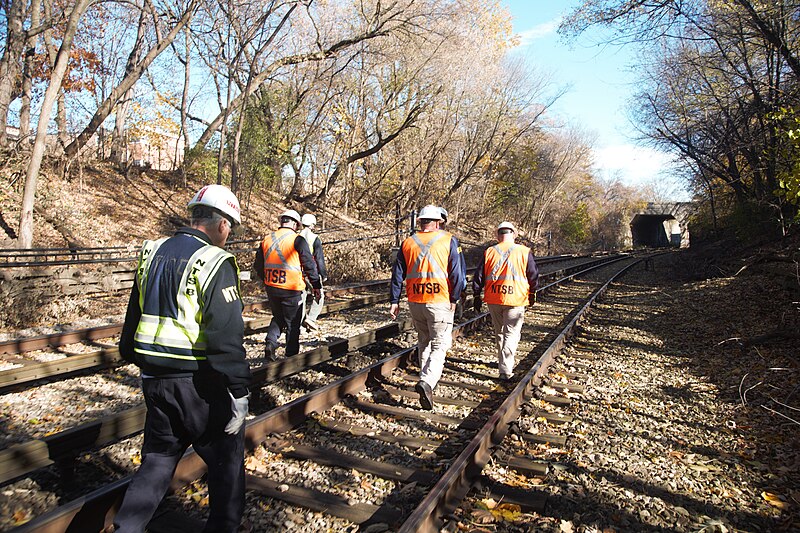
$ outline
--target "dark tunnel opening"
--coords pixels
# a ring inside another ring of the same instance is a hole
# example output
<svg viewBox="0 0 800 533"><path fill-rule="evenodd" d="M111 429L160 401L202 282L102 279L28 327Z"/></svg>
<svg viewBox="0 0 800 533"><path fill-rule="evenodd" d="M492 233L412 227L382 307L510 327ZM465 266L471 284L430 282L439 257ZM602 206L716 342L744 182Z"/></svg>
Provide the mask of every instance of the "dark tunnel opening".
<svg viewBox="0 0 800 533"><path fill-rule="evenodd" d="M681 243L681 234L679 226L676 219L671 215L652 215L636 214L631 223L631 230L633 246L660 247L680 247Z"/></svg>

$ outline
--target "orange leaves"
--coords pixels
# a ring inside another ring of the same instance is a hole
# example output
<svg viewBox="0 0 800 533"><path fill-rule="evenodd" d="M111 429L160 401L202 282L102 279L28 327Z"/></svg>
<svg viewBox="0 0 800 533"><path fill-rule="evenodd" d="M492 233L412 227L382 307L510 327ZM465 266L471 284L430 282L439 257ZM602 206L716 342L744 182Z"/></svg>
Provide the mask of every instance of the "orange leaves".
<svg viewBox="0 0 800 533"><path fill-rule="evenodd" d="M197 482L193 482L186 490L186 496L190 497L197 504L202 507L208 506L209 500L208 491L207 487L202 486Z"/></svg>
<svg viewBox="0 0 800 533"><path fill-rule="evenodd" d="M12 517L15 526L24 524L31 520L32 516L30 512L26 510L17 509L13 514Z"/></svg>

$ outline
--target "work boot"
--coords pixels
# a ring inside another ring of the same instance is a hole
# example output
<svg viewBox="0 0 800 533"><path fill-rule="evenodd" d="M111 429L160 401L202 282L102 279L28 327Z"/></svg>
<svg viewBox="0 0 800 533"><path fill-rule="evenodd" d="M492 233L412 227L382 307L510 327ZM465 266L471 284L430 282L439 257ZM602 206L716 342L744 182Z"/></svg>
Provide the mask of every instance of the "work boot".
<svg viewBox="0 0 800 533"><path fill-rule="evenodd" d="M421 407L426 410L433 410L433 400L432 389L425 381L420 381L416 384L415 389L419 394L419 399Z"/></svg>
<svg viewBox="0 0 800 533"><path fill-rule="evenodd" d="M277 361L278 357L276 353L276 349L277 347L268 342L265 347L265 357L267 361Z"/></svg>

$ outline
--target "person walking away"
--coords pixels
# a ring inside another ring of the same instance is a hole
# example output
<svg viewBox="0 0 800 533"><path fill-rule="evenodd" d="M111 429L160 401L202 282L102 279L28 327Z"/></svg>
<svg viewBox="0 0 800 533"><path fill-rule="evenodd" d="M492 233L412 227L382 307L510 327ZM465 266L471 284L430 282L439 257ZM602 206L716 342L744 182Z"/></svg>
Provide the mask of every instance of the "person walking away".
<svg viewBox="0 0 800 533"><path fill-rule="evenodd" d="M303 299L304 307L304 318L302 324L306 329L317 332L318 328L317 320L323 307L324 301L324 285L327 280L327 272L322 243L318 235L313 232L317 222L314 214L304 214L301 219L303 228L300 234L306 241L311 251L313 257L316 264L321 283L320 290L320 295L318 300L313 300L307 304L305 294ZM307 282L306 289L306 293L312 293L312 286Z"/></svg>
<svg viewBox="0 0 800 533"><path fill-rule="evenodd" d="M460 292L461 296L456 305L454 316L460 319L463 315L464 307L464 301L466 296L467 278L467 271L465 259L463 251L459 245L458 251L462 270L464 273L463 283ZM439 207L442 219L439 226L441 230L445 231L448 221L449 212L443 207Z"/></svg>
<svg viewBox="0 0 800 533"><path fill-rule="evenodd" d="M501 380L510 380L513 376L516 352L520 338L526 304L533 305L536 301L539 273L531 249L515 243L516 229L511 222L502 222L496 230L498 244L485 249L482 263L478 266L472 282L473 290L473 304L475 311L480 312L482 303L481 292L488 307L497 341L499 374Z"/></svg>
<svg viewBox="0 0 800 533"><path fill-rule="evenodd" d="M438 229L438 224L442 221L440 208L430 205L422 208L419 214L420 231L405 239L402 244L393 267L390 288L390 314L393 320L398 315L402 286L405 279L409 309L418 337L418 348L420 367L420 380L415 386L422 408L430 411L433 407L433 392L443 371L446 354L452 343L452 332L454 312L465 276L459 257L459 246L457 238Z"/></svg>
<svg viewBox="0 0 800 533"><path fill-rule="evenodd" d="M253 270L265 285L273 317L267 329L265 355L268 360L276 360L276 351L281 333L286 330L286 344L285 353L287 357L299 353L299 342L303 305L303 296L306 285L305 277L311 285L314 301L321 299L321 283L315 262L305 239L297 233L301 225L301 216L294 210L287 210L278 217L279 228L265 237L256 253Z"/></svg>
<svg viewBox="0 0 800 533"><path fill-rule="evenodd" d="M168 488L177 464L190 444L207 465L210 506L205 532L236 532L245 507L244 424L248 408L250 372L243 343L244 327L237 266L234 256L223 249L233 227L241 222L239 201L230 190L220 185L208 185L199 190L189 203L191 226L181 228L170 238L143 242L119 344L120 356L141 368L142 388L147 408L141 466L132 478L114 522L116 532L139 533L144 531Z"/></svg>

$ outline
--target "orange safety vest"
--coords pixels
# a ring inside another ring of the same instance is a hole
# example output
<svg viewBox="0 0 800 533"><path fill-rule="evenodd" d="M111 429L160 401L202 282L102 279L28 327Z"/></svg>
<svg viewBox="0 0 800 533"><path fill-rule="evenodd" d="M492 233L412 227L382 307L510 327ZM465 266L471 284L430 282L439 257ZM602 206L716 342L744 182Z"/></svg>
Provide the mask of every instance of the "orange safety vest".
<svg viewBox="0 0 800 533"><path fill-rule="evenodd" d="M261 247L264 257L264 281L265 285L282 289L302 291L306 286L303 276L299 255L294 246L295 239L297 235L294 231L288 228L280 228L264 238Z"/></svg>
<svg viewBox="0 0 800 533"><path fill-rule="evenodd" d="M497 304L517 307L528 305L529 287L526 272L530 249L522 245L503 242L491 247L485 251L484 270L485 288L483 301L488 304Z"/></svg>
<svg viewBox="0 0 800 533"><path fill-rule="evenodd" d="M448 282L448 271L449 255L452 235L446 232L436 230L431 232L419 232L405 239L401 247L407 266L406 279L408 301L418 303L450 303L450 294Z"/></svg>

